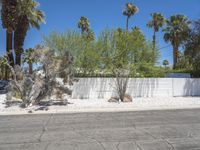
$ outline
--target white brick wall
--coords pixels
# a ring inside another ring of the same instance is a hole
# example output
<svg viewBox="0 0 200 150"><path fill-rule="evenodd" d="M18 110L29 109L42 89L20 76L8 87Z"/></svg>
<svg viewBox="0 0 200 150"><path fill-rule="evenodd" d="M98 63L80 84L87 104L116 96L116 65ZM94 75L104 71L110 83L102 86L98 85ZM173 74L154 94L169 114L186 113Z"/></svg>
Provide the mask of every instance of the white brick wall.
<svg viewBox="0 0 200 150"><path fill-rule="evenodd" d="M182 96L200 96L200 79L180 78L130 78L128 84L127 93L133 96L134 97L163 97ZM115 88L115 79L113 78L80 78L78 82L74 84L72 98L109 98L114 95L116 95Z"/></svg>

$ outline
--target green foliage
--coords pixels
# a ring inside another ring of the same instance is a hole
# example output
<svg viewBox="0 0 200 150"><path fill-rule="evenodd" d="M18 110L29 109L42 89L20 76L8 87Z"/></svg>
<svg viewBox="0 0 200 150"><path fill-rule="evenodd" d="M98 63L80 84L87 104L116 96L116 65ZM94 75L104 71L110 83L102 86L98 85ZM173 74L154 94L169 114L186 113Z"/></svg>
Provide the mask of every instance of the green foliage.
<svg viewBox="0 0 200 150"><path fill-rule="evenodd" d="M78 28L80 28L83 35L85 32L88 32L90 28L90 23L88 19L89 18L87 18L83 16L82 15L78 22Z"/></svg>
<svg viewBox="0 0 200 150"><path fill-rule="evenodd" d="M139 11L139 10L135 5L131 3L127 3L125 9L123 11L123 15L129 17L130 17Z"/></svg>
<svg viewBox="0 0 200 150"><path fill-rule="evenodd" d="M102 74L106 76L112 76L115 69L121 69L130 70L131 75L134 76L138 71L137 66L140 66L142 64L147 64L152 67L156 64L158 59L159 55L158 49L153 58L153 54L152 56L153 51L151 42L146 41L145 37L138 27L134 27L130 32L120 29L106 29L101 32L99 36L96 40L89 40L82 36L79 32L69 30L63 33L52 32L47 36L44 37L44 44L51 49L55 51L58 56L62 56L65 50L69 50L69 52L73 55L74 59L74 65L76 72L79 76L95 76L95 74Z"/></svg>
<svg viewBox="0 0 200 150"><path fill-rule="evenodd" d="M178 14L178 15L171 16L167 21L166 19L166 27L163 29L164 33L164 39L166 42L170 42L173 47L173 67L174 69L177 68L178 56L179 51L179 47L188 37L190 30L189 26L190 24L190 20L189 22L188 18L183 15Z"/></svg>
<svg viewBox="0 0 200 150"><path fill-rule="evenodd" d="M139 10L137 6L136 6L132 3L126 3L126 5L123 11L123 15L127 17L126 22L126 31L128 31L128 26L130 17L136 14Z"/></svg>
<svg viewBox="0 0 200 150"><path fill-rule="evenodd" d="M36 62L36 58L33 56L34 50L35 49L30 48L26 50L25 49L23 60L24 63L32 63Z"/></svg>
<svg viewBox="0 0 200 150"><path fill-rule="evenodd" d="M4 79L5 78L5 74L6 64L7 60L6 62L4 57L0 57L0 80Z"/></svg>
<svg viewBox="0 0 200 150"><path fill-rule="evenodd" d="M165 68L161 67L152 66L152 64L145 63L143 64L139 64L136 69L137 74L134 75L134 77L165 77L166 73L167 73L171 70L169 68Z"/></svg>
<svg viewBox="0 0 200 150"><path fill-rule="evenodd" d="M85 42L80 33L77 32L72 30L67 30L66 32L62 33L60 33L55 31L49 32L51 33L47 36L44 36L43 39L44 44L48 47L55 51L57 55L63 55L65 50L71 51L70 52L76 59L82 50L83 51L85 48Z"/></svg>
<svg viewBox="0 0 200 150"><path fill-rule="evenodd" d="M82 51L81 52L78 57L75 64L76 68L77 68L76 71L77 74L82 74L82 76L90 75L95 73L98 70L99 66L98 68L99 57L98 52L94 44L90 44L90 45L88 44L86 48Z"/></svg>
<svg viewBox="0 0 200 150"><path fill-rule="evenodd" d="M192 31L191 31L189 36L185 44L185 53L184 51L185 56L188 60L188 62L190 65L192 69L193 76L198 77L200 77L200 19L196 21L193 24L193 26Z"/></svg>
<svg viewBox="0 0 200 150"><path fill-rule="evenodd" d="M20 20L23 20L21 19L26 18L28 22L27 22L29 27L31 26L37 29L40 29L40 25L41 23L45 23L45 17L44 12L38 9L37 9L39 5L39 3L37 1L33 0L20 0L16 1L18 2L18 12ZM22 24L19 24L22 22L20 22L19 21L18 26Z"/></svg>
<svg viewBox="0 0 200 150"><path fill-rule="evenodd" d="M165 22L165 20L163 16L161 15L163 14L157 13L152 13L151 15L152 19L153 20L151 20L147 23L147 27L155 29L154 30L154 32L158 32L159 30L159 28L163 27L163 26Z"/></svg>
<svg viewBox="0 0 200 150"><path fill-rule="evenodd" d="M33 72L33 63L37 62L37 58L38 60L37 56L36 58L34 54L35 50L36 49L30 48L28 49L24 52L23 63L27 63L29 67L29 74L32 74Z"/></svg>
<svg viewBox="0 0 200 150"><path fill-rule="evenodd" d="M163 30L165 34L164 35L164 40L167 42L171 42L173 46L174 45L179 46L181 44L187 39L189 31L190 31L189 26L190 22L187 17L186 17L183 15L178 14L178 15L171 16L170 18L166 20L166 26Z"/></svg>

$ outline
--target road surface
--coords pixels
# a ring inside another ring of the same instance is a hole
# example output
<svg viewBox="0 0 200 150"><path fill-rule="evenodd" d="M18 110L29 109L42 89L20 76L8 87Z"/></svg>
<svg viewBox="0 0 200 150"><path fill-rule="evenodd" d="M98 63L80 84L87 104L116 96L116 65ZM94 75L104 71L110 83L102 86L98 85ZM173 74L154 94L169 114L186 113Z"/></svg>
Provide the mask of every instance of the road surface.
<svg viewBox="0 0 200 150"><path fill-rule="evenodd" d="M0 116L0 150L200 150L200 109L193 109L189 110L174 110L152 111L128 112L98 113L65 114L32 115L4 116Z"/></svg>

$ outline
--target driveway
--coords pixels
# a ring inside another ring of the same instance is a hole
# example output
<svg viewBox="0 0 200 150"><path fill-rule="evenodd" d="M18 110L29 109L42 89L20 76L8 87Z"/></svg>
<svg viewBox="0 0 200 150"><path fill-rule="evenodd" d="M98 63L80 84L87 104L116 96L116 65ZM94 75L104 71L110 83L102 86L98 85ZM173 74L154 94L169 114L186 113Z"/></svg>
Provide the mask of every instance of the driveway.
<svg viewBox="0 0 200 150"><path fill-rule="evenodd" d="M200 109L190 109L186 110L172 110L129 112L100 113L56 114L34 115L35 114L12 116L0 116L0 150L200 150Z"/></svg>

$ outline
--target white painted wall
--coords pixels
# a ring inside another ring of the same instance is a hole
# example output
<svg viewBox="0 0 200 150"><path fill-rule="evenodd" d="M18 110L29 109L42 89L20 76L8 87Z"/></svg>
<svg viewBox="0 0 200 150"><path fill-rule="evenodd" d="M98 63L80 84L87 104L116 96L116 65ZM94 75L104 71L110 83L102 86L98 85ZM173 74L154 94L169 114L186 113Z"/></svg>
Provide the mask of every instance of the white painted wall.
<svg viewBox="0 0 200 150"><path fill-rule="evenodd" d="M173 84L173 90L174 88L173 93L174 91L173 95L176 96L200 96L200 79L198 78L193 78L195 79L189 78L174 78L173 80L172 78Z"/></svg>
<svg viewBox="0 0 200 150"><path fill-rule="evenodd" d="M164 97L183 96L200 96L200 79L182 78L130 78L128 84L127 93L134 97ZM73 89L72 98L109 98L112 96L116 95L115 88L115 79L113 78L80 78L78 82L74 84Z"/></svg>

